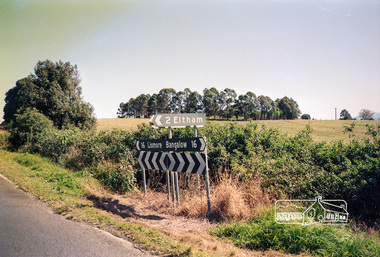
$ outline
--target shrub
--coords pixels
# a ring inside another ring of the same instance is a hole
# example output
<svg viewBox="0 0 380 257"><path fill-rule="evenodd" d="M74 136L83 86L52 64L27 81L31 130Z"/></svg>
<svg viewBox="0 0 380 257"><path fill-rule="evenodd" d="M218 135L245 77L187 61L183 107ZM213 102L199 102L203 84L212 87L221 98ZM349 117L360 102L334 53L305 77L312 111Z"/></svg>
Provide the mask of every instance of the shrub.
<svg viewBox="0 0 380 257"><path fill-rule="evenodd" d="M132 166L128 165L128 163L124 163L124 165L120 164L116 164L111 162L105 162L100 164L93 170L95 178L99 179L101 182L112 190L117 192L124 193L132 191L136 181L136 179L134 175L134 171Z"/></svg>
<svg viewBox="0 0 380 257"><path fill-rule="evenodd" d="M379 256L380 252L380 238L374 234L368 235L362 232L354 232L352 229L329 225L312 225L306 226L277 224L274 219L273 214L274 210L268 210L260 217L247 223L238 223L221 226L215 229L212 233L220 237L231 239L236 246L260 251L273 250L293 254L308 253L315 256Z"/></svg>
<svg viewBox="0 0 380 257"><path fill-rule="evenodd" d="M9 134L5 133L0 133L0 149L8 149L6 148L10 147L9 136Z"/></svg>
<svg viewBox="0 0 380 257"><path fill-rule="evenodd" d="M53 123L51 120L34 108L29 108L21 114L15 114L15 120L10 122L10 135L9 139L13 146L18 147L27 144L31 146L35 141L36 135L47 129L53 128Z"/></svg>

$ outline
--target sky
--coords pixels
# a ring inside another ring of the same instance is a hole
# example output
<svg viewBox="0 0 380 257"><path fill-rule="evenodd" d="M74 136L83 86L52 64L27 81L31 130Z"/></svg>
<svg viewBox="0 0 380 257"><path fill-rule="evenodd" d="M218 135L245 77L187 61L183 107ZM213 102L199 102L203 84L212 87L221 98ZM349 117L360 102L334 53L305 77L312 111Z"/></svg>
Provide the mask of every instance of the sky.
<svg viewBox="0 0 380 257"><path fill-rule="evenodd" d="M94 0L1 0L0 5L0 123L2 119L5 94L18 80L31 74L39 60L62 61L77 65L80 73L83 98L94 106L96 118L115 118L120 103L143 94L157 93L164 88L174 88L177 92L186 88L202 93L205 88L215 87L220 91L226 88L234 89L238 95L251 91L258 95L268 96L274 100L287 96L292 98L297 102L302 113L310 114L313 119L335 119L335 107L338 114L345 108L355 118L362 108L380 112L380 0L152 0L110 0L106 1Z"/></svg>

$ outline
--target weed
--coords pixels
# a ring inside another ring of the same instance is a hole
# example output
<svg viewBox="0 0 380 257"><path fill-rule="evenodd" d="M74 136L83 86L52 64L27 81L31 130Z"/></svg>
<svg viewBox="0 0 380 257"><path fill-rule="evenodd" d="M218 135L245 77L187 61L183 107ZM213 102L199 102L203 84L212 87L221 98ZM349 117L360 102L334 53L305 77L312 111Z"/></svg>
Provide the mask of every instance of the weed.
<svg viewBox="0 0 380 257"><path fill-rule="evenodd" d="M379 256L380 252L380 238L375 235L369 235L362 232L355 232L349 228L325 225L313 225L307 226L279 224L275 222L273 215L266 212L261 218L253 220L247 223L236 223L227 225L223 225L212 231L212 234L218 235L219 237L232 239L235 245L241 247L250 249L263 251L272 249L278 251L292 254L309 253L315 256ZM273 213L272 209L269 213Z"/></svg>

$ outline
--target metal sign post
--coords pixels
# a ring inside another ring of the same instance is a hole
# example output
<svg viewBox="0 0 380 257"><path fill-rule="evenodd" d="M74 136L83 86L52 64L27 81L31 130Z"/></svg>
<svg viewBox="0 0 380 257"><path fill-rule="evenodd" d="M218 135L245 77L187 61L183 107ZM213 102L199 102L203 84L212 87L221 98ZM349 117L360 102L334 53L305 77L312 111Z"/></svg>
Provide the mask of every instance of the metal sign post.
<svg viewBox="0 0 380 257"><path fill-rule="evenodd" d="M211 209L210 193L209 182L209 177L208 164L207 153L207 149L205 150L206 160L206 170L205 175L206 185L207 199L208 213L210 213Z"/></svg>

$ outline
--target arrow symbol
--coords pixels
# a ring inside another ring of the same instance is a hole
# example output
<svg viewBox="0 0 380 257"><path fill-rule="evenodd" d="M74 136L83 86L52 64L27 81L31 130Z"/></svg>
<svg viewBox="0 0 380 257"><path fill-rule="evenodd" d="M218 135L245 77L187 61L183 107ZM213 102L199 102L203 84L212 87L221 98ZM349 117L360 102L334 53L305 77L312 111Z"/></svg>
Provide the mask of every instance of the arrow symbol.
<svg viewBox="0 0 380 257"><path fill-rule="evenodd" d="M160 169L157 162L156 161L158 154L159 153L155 153L153 154L152 163L155 170L160 170Z"/></svg>
<svg viewBox="0 0 380 257"><path fill-rule="evenodd" d="M160 120L162 116L163 115L157 115L156 119L154 120L158 126L162 126L162 124Z"/></svg>
<svg viewBox="0 0 380 257"><path fill-rule="evenodd" d="M139 152L140 150L140 141L137 141L136 143L136 147Z"/></svg>
<svg viewBox="0 0 380 257"><path fill-rule="evenodd" d="M201 143L200 151L205 151L206 147L206 141L205 137L201 137L203 138L199 138L199 140Z"/></svg>
<svg viewBox="0 0 380 257"><path fill-rule="evenodd" d="M176 155L178 156L179 161L179 165L177 169L176 170L176 171L183 172L183 170L185 163L185 159L182 157L185 157L181 154Z"/></svg>
<svg viewBox="0 0 380 257"><path fill-rule="evenodd" d="M191 172L193 169L195 165L195 162L193 161L192 154L188 153L185 153L185 158L186 156L185 160L187 157L187 163L188 167L186 171L184 172L188 173L192 173Z"/></svg>
<svg viewBox="0 0 380 257"><path fill-rule="evenodd" d="M195 155L197 158L199 162L199 164L200 164L198 169L196 173L199 174L203 174L205 172L206 168L206 162L204 158L205 155L201 154L195 154Z"/></svg>
<svg viewBox="0 0 380 257"><path fill-rule="evenodd" d="M162 153L159 158L159 163L162 169L163 170L167 170L166 164L165 163L166 153Z"/></svg>
<svg viewBox="0 0 380 257"><path fill-rule="evenodd" d="M173 171L174 166L176 163L176 162L173 156L175 154L168 154L168 158L169 158L167 167L169 171Z"/></svg>
<svg viewBox="0 0 380 257"><path fill-rule="evenodd" d="M138 161L140 165L140 166L143 170L145 168L143 163L144 155L145 152L142 152L142 150L139 154Z"/></svg>

